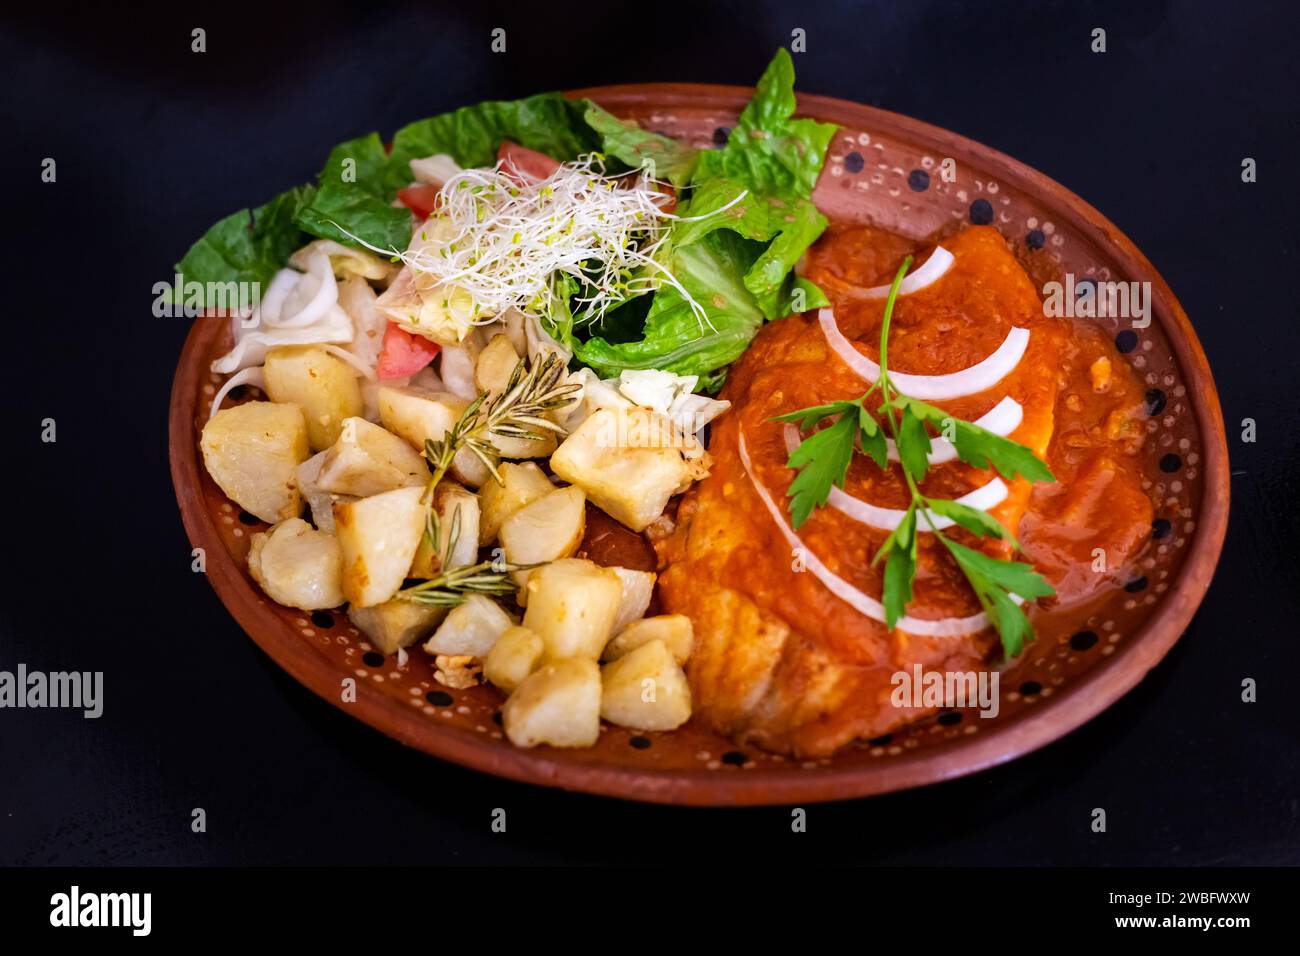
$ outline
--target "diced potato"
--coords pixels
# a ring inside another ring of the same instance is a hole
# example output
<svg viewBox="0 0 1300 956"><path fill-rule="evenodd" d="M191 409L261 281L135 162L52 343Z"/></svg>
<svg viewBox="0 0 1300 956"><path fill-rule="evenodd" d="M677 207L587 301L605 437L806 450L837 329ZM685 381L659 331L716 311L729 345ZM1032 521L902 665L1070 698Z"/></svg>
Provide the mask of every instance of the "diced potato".
<svg viewBox="0 0 1300 956"><path fill-rule="evenodd" d="M559 447L551 458L551 468L560 477L583 489L592 502L629 528L639 532L661 515L670 497L689 486L692 470L683 456L675 429L668 420L647 409L602 408L595 411Z"/></svg>
<svg viewBox="0 0 1300 956"><path fill-rule="evenodd" d="M424 484L430 477L423 457L399 438L382 428L358 416L345 421L338 440L325 454L316 482L324 491L367 497L400 488Z"/></svg>
<svg viewBox="0 0 1300 956"><path fill-rule="evenodd" d="M509 695L535 670L544 653L544 643L538 635L526 627L512 626L500 636L486 657L483 672L486 679Z"/></svg>
<svg viewBox="0 0 1300 956"><path fill-rule="evenodd" d="M496 334L478 356L475 367L474 380L478 391L501 395L521 358L506 334Z"/></svg>
<svg viewBox="0 0 1300 956"><path fill-rule="evenodd" d="M356 371L346 363L318 346L281 346L268 351L264 365L266 392L271 401L299 404L304 414L312 451L322 451L337 442L344 419L362 415L363 403Z"/></svg>
<svg viewBox="0 0 1300 956"><path fill-rule="evenodd" d="M385 654L394 654L399 648L408 647L431 634L447 614L448 608L424 605L398 598L394 598L372 607L349 606L348 618L378 650Z"/></svg>
<svg viewBox="0 0 1300 956"><path fill-rule="evenodd" d="M612 630L613 634L618 635L630 624L644 616L650 604L657 575L653 572L641 571L619 567L610 567L619 576L623 589L619 609Z"/></svg>
<svg viewBox="0 0 1300 956"><path fill-rule="evenodd" d="M310 456L306 423L299 405L249 402L218 411L203 427L200 443L205 465L212 478L227 496L242 508L263 520L272 523L299 515L302 505L295 477L296 468Z"/></svg>
<svg viewBox="0 0 1300 956"><path fill-rule="evenodd" d="M414 388L398 388L381 385L377 394L381 421L384 427L407 442L411 447L420 452L424 450L426 440L440 440L460 417L469 403L448 392L432 392Z"/></svg>
<svg viewBox="0 0 1300 956"><path fill-rule="evenodd" d="M566 487L554 490L518 509L503 522L498 535L507 561L516 564L533 564L552 561L572 555L580 544L585 526L585 497L579 488ZM523 588L532 571L516 572L516 579Z"/></svg>
<svg viewBox="0 0 1300 956"><path fill-rule="evenodd" d="M540 428L535 431L540 437L536 439L531 439L509 436L495 435L489 436L489 441L497 450L503 459L522 459L545 458L553 454L557 446L557 435L552 431Z"/></svg>
<svg viewBox="0 0 1300 956"><path fill-rule="evenodd" d="M663 641L653 639L602 668L602 692L601 715L605 720L623 727L653 731L673 730L685 723L691 716L691 698L689 686L685 673Z"/></svg>
<svg viewBox="0 0 1300 956"><path fill-rule="evenodd" d="M396 388L384 386L378 390L378 401L381 420L384 426L407 442L415 450L423 452L426 440L439 440L454 425L468 406L469 402L453 393L428 391L416 388ZM478 487L490 478L490 472L480 459L467 448L462 448L453 459L452 472L459 481L472 487Z"/></svg>
<svg viewBox="0 0 1300 956"><path fill-rule="evenodd" d="M498 483L495 479L486 481L479 490L481 513L479 530L482 545L495 540L504 521L525 505L555 490L554 486L539 466L531 462L517 463L505 462L498 467L503 482Z"/></svg>
<svg viewBox="0 0 1300 956"><path fill-rule="evenodd" d="M671 651L677 663L684 664L693 650L694 639L692 622L689 617L679 614L668 614L637 620L616 634L615 638L606 646L603 657L610 661L617 660L651 641L660 640Z"/></svg>
<svg viewBox="0 0 1300 956"><path fill-rule="evenodd" d="M424 645L425 651L431 654L454 655L468 655L481 658L485 657L501 635L517 623L499 604L483 594L470 594L463 603L451 609L437 630Z"/></svg>
<svg viewBox="0 0 1300 956"><path fill-rule="evenodd" d="M595 744L599 736L601 700L601 677L599 668L593 660L581 657L551 662L527 677L507 700L503 710L503 726L508 739L517 746L524 747L546 744L557 747L588 747Z"/></svg>
<svg viewBox="0 0 1300 956"><path fill-rule="evenodd" d="M320 488L318 481L320 469L325 457L326 452L320 452L298 466L296 473L297 486L301 495L309 507L313 523L320 530L334 535L333 505L357 500L357 496L336 494Z"/></svg>
<svg viewBox="0 0 1300 956"><path fill-rule="evenodd" d="M432 578L442 569L441 557L448 547L453 530L458 531L455 544L451 551L448 568L463 567L477 563L480 531L480 504L477 496L456 484L445 481L440 483L435 491L434 502L438 514L440 535L437 544L430 541L427 534L422 536L409 573L409 577Z"/></svg>
<svg viewBox="0 0 1300 956"><path fill-rule="evenodd" d="M254 534L251 539L248 566L251 575L271 599L283 605L309 611L336 607L344 602L341 586L342 559L339 544L333 535L313 529L307 522L295 517L276 524L266 532Z"/></svg>
<svg viewBox="0 0 1300 956"><path fill-rule="evenodd" d="M407 487L335 506L334 515L337 534L343 557L343 594L350 603L362 607L377 605L391 598L401 586L406 577L425 527L427 506L421 501L424 491L423 487Z"/></svg>
<svg viewBox="0 0 1300 956"><path fill-rule="evenodd" d="M563 559L535 569L526 585L529 592L524 624L543 638L548 660L576 657L598 658L612 635L612 627L618 612L623 587L616 573L584 559Z"/></svg>
<svg viewBox="0 0 1300 956"><path fill-rule="evenodd" d="M463 484L473 488L478 488L488 482L494 480L488 468L478 456L468 448L462 447L454 456L451 471L452 475Z"/></svg>

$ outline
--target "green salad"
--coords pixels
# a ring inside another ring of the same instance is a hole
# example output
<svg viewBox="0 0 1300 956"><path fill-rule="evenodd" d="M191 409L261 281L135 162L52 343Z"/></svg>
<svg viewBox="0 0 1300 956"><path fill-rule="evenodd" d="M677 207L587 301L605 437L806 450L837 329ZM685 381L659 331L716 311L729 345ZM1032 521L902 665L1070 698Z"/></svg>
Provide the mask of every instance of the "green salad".
<svg viewBox="0 0 1300 956"><path fill-rule="evenodd" d="M314 184L298 185L252 210L241 210L210 227L176 266L184 281L208 287L235 282L263 289L265 326L279 330L266 344L312 342L311 329L324 322L321 340L346 349L361 369L377 362L380 379L413 369L412 358L455 347L478 326L511 314L536 325L576 368L587 367L606 380L629 370L657 370L695 379L692 390L714 392L764 322L827 304L819 289L794 274L795 264L828 224L810 199L836 126L795 117L792 57L779 49L722 147L702 150L619 119L592 102L547 93L515 101L488 101L409 124L385 141L375 132L334 147ZM354 273L380 283L379 314L399 331L382 331L383 351L354 347L330 324L328 308L311 310L311 282L296 290L302 321L291 320L276 281L297 251L301 276L312 272L307 246L328 258L336 277ZM259 352L226 364L224 372L256 365Z"/></svg>

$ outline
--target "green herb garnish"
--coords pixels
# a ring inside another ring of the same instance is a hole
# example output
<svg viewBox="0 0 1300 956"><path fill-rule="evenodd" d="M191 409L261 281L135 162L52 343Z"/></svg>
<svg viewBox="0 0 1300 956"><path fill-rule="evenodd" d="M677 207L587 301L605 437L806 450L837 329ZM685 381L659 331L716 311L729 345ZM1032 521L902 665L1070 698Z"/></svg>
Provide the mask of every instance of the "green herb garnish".
<svg viewBox="0 0 1300 956"><path fill-rule="evenodd" d="M512 577L512 572L533 569L537 564L515 564L503 561L486 561L471 565L448 569L460 532L460 509L458 505L453 513L447 541L440 551L440 572L432 578L397 592L397 598L425 606L453 607L462 604L470 594L497 596L514 594L518 587ZM440 520L432 507L426 518L426 534L435 547L441 536Z"/></svg>
<svg viewBox="0 0 1300 956"><path fill-rule="evenodd" d="M562 426L544 417L546 413L568 406L581 386L567 381L567 364L558 354L548 353L541 361L533 362L526 358L520 359L500 395L481 394L467 407L453 426L438 440L426 440L424 455L434 470L428 485L427 499L432 502L433 491L449 469L457 453L466 447L480 459L497 482L503 483L497 468L497 451L489 439L494 436L542 441L548 431L562 436L566 433Z"/></svg>
<svg viewBox="0 0 1300 956"><path fill-rule="evenodd" d="M999 635L1007 658L1018 655L1034 634L1027 617L1012 595L1028 600L1055 594L1053 589L1029 564L994 558L949 539L935 525L935 517L946 517L975 536L1005 540L1020 549L1015 536L987 513L952 500L927 498L917 487L928 471L931 442L927 423L948 434L961 460L977 468L994 468L1009 480L1021 476L1033 481L1055 481L1048 468L1029 448L900 393L888 373L888 337L898 289L913 260L908 256L893 279L883 314L879 359L880 373L875 383L858 398L809 407L776 417L774 421L795 423L803 432L831 417L833 422L804 439L790 454L787 465L799 472L788 489L792 526L797 529L828 498L833 485L842 488L856 447L883 469L888 467L887 430L894 443L911 501L897 527L888 535L872 562L885 561L882 602L890 630L912 602L920 530L923 521L957 563Z"/></svg>

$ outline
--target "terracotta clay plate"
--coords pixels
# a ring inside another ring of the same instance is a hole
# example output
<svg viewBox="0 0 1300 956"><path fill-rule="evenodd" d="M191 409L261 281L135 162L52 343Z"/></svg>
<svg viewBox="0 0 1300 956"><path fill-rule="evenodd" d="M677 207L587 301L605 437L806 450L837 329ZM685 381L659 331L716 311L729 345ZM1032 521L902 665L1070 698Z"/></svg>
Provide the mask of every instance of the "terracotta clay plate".
<svg viewBox="0 0 1300 956"><path fill-rule="evenodd" d="M1001 682L1003 699L997 718L976 720L974 712L953 710L884 738L857 742L831 758L803 762L741 747L692 723L673 733L639 733L609 726L591 750L516 749L505 740L498 722L502 695L489 686L450 691L434 681L429 657L413 648L405 668L374 651L338 611L308 614L276 605L264 596L244 571L250 534L265 527L227 500L201 467L197 444L202 421L218 383L208 364L228 348L226 320L198 319L187 339L174 381L170 415L171 470L186 529L193 546L206 549L208 577L224 603L252 638L291 675L329 702L409 746L482 771L528 782L644 801L704 805L807 803L888 792L964 775L1014 758L1067 734L1127 692L1161 659L1186 628L1211 579L1223 543L1228 513L1228 465L1223 423L1212 376L1189 320L1152 265L1114 225L1063 187L1004 155L943 130L877 109L828 98L803 96L799 113L839 125L814 199L832 219L866 222L918 239L968 221L997 227L1038 282L1068 272L1080 279L1150 282L1153 301L1151 325L1134 330L1128 320L1098 319L1147 388L1146 488L1157 516L1151 540L1134 561L1128 582L1087 607L1035 614L1038 639ZM701 85L614 86L576 92L654 130L707 147L724 139L751 90ZM356 678L356 701L343 702L342 681ZM947 159L955 160L955 180L942 175Z"/></svg>

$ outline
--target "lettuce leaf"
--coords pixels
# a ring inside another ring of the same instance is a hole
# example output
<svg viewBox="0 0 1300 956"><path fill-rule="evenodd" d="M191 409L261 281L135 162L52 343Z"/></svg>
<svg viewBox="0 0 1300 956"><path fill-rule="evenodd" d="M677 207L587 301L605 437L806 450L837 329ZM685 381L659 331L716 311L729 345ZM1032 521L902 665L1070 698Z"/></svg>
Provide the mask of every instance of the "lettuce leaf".
<svg viewBox="0 0 1300 956"><path fill-rule="evenodd" d="M628 368L655 368L702 377L701 387L720 387L720 369L740 356L764 321L828 304L818 287L792 274L795 264L828 224L810 199L836 126L807 119L794 119L793 67L789 54L781 48L767 68L723 149L698 154L687 198L681 203L663 255L663 264L704 311L708 321L702 320L679 290L665 284L655 292L640 339L615 343L599 336L572 345L578 358L608 377Z"/></svg>
<svg viewBox="0 0 1300 956"><path fill-rule="evenodd" d="M810 119L792 119L797 104L793 90L794 70L789 51L780 48L756 85L755 96L741 113L724 149L703 154L695 176L697 181L718 176L727 176L764 195L809 199L822 169L827 149L837 127Z"/></svg>
<svg viewBox="0 0 1300 956"><path fill-rule="evenodd" d="M279 269L284 268L290 254L310 240L295 222L298 211L311 202L316 187L304 185L281 194L254 210L244 209L220 220L195 242L175 267L185 283L196 282L207 288L208 284L249 283L264 287ZM214 306L205 299L205 307Z"/></svg>
<svg viewBox="0 0 1300 956"><path fill-rule="evenodd" d="M408 209L391 205L397 190L388 188L390 159L377 133L372 133L336 146L331 152L318 178L318 187L312 202L299 211L297 218L298 225L313 236L334 240L352 247L359 245L353 235L380 249L402 251L410 244L412 218ZM411 177L407 168L407 183Z"/></svg>
<svg viewBox="0 0 1300 956"><path fill-rule="evenodd" d="M601 149L634 170L645 167L653 178L664 180L679 188L689 184L699 154L698 150L665 136L644 130L633 122L621 120L587 100L584 120L601 136Z"/></svg>
<svg viewBox="0 0 1300 956"><path fill-rule="evenodd" d="M639 340L614 344L599 336L572 343L576 357L609 378L626 369L656 368L684 375L704 375L732 362L742 354L766 318L742 280L761 253L761 246L730 230L720 230L678 250L673 260L673 275L704 310L706 318L702 320L678 290L666 284L655 293Z"/></svg>
<svg viewBox="0 0 1300 956"><path fill-rule="evenodd" d="M504 140L511 140L562 162L599 149L599 138L584 120L585 102L567 100L561 93L551 92L513 101L488 101L409 124L394 135L389 162L390 177L387 184L392 193L411 182L409 160L439 153L449 154L463 167L489 166L495 163L497 151Z"/></svg>

